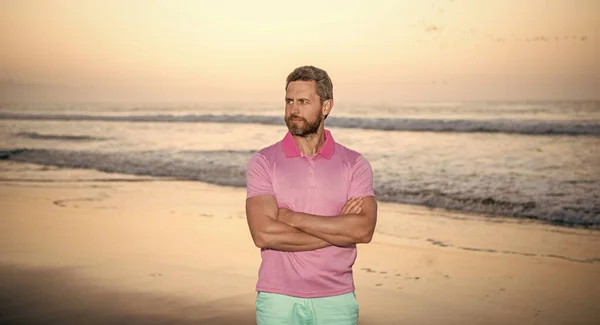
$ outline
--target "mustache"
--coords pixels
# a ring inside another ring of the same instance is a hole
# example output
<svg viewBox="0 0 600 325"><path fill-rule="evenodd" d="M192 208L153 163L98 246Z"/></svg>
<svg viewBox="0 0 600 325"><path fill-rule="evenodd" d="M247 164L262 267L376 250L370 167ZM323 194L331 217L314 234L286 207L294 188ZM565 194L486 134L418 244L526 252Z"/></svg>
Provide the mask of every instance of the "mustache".
<svg viewBox="0 0 600 325"><path fill-rule="evenodd" d="M296 119L304 121L305 121L307 120L299 116L295 115L290 115L288 119L289 120Z"/></svg>

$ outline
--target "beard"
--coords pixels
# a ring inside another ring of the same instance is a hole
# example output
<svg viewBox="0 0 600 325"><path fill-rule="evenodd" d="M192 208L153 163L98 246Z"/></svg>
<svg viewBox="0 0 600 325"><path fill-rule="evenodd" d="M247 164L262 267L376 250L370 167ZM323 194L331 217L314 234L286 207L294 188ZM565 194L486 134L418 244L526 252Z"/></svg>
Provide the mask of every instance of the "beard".
<svg viewBox="0 0 600 325"><path fill-rule="evenodd" d="M311 135L316 134L324 118L323 112L320 112L315 121L311 122L304 118L300 117L296 115L291 115L285 119L286 124L289 130L292 135L302 137L306 137Z"/></svg>

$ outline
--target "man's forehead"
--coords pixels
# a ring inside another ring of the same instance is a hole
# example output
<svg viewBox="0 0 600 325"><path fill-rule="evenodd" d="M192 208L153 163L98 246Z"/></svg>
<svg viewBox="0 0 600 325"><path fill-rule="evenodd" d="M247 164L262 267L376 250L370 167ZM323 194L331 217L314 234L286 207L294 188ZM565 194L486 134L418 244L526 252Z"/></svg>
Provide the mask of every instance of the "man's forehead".
<svg viewBox="0 0 600 325"><path fill-rule="evenodd" d="M307 96L316 95L316 82L314 81L292 81L288 86L286 93L288 95L294 94L295 95L303 95Z"/></svg>

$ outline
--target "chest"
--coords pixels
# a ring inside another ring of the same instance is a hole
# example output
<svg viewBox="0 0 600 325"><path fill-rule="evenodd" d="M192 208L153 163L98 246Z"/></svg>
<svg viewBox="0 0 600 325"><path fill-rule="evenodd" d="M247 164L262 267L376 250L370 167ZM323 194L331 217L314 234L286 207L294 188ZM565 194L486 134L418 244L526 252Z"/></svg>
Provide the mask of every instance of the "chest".
<svg viewBox="0 0 600 325"><path fill-rule="evenodd" d="M273 169L272 178L273 187L279 206L289 208L295 211L321 215L337 215L347 200L350 188L351 174L349 168L335 156L330 159L325 159L321 157L312 158L302 157L297 157L277 161Z"/></svg>

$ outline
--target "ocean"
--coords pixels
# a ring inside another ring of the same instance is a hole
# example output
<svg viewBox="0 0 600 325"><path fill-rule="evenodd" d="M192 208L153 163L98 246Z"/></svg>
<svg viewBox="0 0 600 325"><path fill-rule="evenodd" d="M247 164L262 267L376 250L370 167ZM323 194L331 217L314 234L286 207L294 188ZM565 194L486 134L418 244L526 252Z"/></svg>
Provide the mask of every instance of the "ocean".
<svg viewBox="0 0 600 325"><path fill-rule="evenodd" d="M533 219L552 224L600 229L600 101L549 102L417 102L393 104L336 104L326 123L336 141L362 153L370 162L374 170L375 193L380 201L410 204L481 214L490 218L501 217ZM14 163L23 162L65 168L93 169L106 172L205 182L228 186L244 187L246 162L254 152L283 138L287 130L283 118L283 104L133 104L80 103L76 104L0 104L0 159Z"/></svg>

